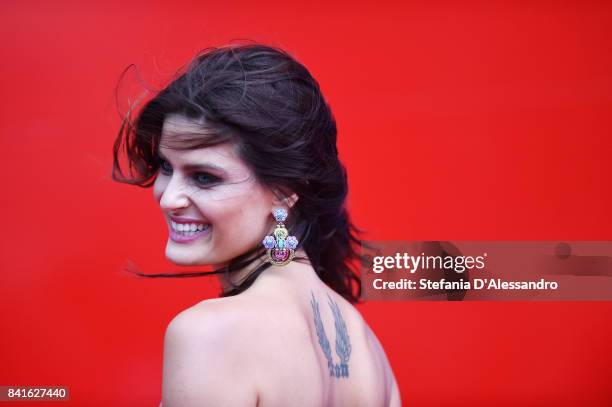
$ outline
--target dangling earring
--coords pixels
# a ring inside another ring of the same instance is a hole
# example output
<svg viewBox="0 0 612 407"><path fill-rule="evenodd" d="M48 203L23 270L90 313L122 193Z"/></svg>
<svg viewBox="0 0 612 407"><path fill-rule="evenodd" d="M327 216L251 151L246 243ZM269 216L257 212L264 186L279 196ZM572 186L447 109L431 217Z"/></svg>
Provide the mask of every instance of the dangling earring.
<svg viewBox="0 0 612 407"><path fill-rule="evenodd" d="M287 216L287 211L283 208L278 208L273 211L274 218L278 223L273 233L274 236L268 235L263 239L262 243L267 250L267 260L275 265L286 265L293 259L298 242L297 238L294 236L288 236L288 232L283 223Z"/></svg>

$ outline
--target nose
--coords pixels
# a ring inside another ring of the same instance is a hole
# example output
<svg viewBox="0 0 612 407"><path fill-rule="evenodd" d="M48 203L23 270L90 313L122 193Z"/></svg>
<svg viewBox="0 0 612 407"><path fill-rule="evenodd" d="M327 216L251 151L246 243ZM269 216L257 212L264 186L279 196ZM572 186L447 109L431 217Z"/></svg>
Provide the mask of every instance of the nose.
<svg viewBox="0 0 612 407"><path fill-rule="evenodd" d="M162 193L160 200L160 206L162 210L167 211L187 207L189 203L188 191L184 183L181 181L179 176L173 174Z"/></svg>

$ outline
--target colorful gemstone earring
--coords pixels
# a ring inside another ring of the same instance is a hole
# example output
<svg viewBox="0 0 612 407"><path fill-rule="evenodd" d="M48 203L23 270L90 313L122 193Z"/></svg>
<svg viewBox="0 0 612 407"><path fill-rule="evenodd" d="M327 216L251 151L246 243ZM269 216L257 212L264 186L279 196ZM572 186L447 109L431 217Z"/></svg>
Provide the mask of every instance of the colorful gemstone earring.
<svg viewBox="0 0 612 407"><path fill-rule="evenodd" d="M267 260L275 265L286 265L293 259L298 242L297 238L294 236L288 236L288 232L283 223L287 216L287 211L283 208L278 208L273 211L274 218L278 222L272 236L270 235L265 236L262 242L263 246L267 249Z"/></svg>

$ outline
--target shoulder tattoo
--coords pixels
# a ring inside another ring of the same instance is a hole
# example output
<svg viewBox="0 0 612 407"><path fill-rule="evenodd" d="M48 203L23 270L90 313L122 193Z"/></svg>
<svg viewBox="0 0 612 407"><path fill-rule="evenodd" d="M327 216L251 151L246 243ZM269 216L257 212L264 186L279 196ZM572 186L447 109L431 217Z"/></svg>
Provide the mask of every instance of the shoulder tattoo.
<svg viewBox="0 0 612 407"><path fill-rule="evenodd" d="M328 367L330 372L330 376L337 377L349 377L348 362L350 357L351 349L350 339L348 333L346 325L339 308L336 302L328 295L328 302L333 314L336 334L335 349L337 355L341 363L334 363L333 360L330 344L323 325L320 313L319 304L315 298L311 290L311 304L314 316L314 321L320 346L327 360Z"/></svg>

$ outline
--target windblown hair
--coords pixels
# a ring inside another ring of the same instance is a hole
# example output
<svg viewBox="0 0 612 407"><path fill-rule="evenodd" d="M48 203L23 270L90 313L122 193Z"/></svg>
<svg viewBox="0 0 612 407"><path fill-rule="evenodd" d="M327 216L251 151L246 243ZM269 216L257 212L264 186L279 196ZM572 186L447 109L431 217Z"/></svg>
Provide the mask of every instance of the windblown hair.
<svg viewBox="0 0 612 407"><path fill-rule="evenodd" d="M208 147L227 142L236 143L240 157L253 172L258 182L274 191L282 191L286 197L295 192L299 198L292 208L286 225L290 234L297 237L315 271L322 281L352 303L360 302L361 283L357 268L359 240L356 235L361 232L351 221L345 205L348 189L346 168L339 160L336 144L337 129L334 117L320 90L319 85L306 68L285 50L262 44L248 43L206 48L197 53L184 72L181 68L169 84L143 105L136 118L131 120L132 105L124 117L114 145L112 178L116 181L146 188L153 185L159 169L158 149L165 117L170 114L181 114L195 121L204 119L206 126L201 132L173 137L173 148L184 150ZM191 277L236 271L265 254L265 248L260 244L231 261L226 268L210 272L147 274L135 272L142 277ZM248 277L220 295L225 296L235 295L247 289L271 263L265 263L256 268ZM126 177L120 165L120 153L123 148L129 164L130 177Z"/></svg>

